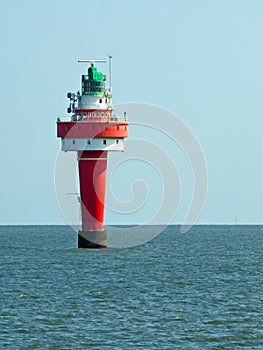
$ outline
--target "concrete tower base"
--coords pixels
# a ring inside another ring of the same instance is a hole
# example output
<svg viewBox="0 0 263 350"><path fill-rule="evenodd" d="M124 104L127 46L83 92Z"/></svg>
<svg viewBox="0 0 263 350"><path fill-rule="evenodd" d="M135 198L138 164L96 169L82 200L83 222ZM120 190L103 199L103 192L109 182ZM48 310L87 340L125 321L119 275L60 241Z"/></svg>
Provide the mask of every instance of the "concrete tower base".
<svg viewBox="0 0 263 350"><path fill-rule="evenodd" d="M103 231L79 231L78 234L78 248L86 248L90 249L94 248L97 249L102 248L106 248L107 246L107 231L105 230Z"/></svg>

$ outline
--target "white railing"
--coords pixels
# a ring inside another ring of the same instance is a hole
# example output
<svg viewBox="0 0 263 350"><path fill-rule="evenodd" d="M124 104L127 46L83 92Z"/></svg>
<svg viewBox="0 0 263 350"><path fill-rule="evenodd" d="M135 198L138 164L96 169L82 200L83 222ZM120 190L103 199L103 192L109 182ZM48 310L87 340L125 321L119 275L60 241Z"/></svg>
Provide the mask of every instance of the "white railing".
<svg viewBox="0 0 263 350"><path fill-rule="evenodd" d="M106 116L97 116L99 117L91 116L92 117L85 116L85 117L80 115L74 114L75 115L67 116L61 116L57 118L57 122L99 122L97 123L106 122L112 123L117 122L127 122L128 120L126 114L122 116L116 116L114 115L110 117Z"/></svg>

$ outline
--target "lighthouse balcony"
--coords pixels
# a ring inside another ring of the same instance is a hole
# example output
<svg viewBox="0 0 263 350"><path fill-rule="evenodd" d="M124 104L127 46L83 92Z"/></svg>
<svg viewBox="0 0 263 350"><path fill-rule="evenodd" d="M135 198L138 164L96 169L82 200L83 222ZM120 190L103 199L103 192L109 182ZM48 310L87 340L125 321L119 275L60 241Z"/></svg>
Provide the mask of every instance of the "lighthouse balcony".
<svg viewBox="0 0 263 350"><path fill-rule="evenodd" d="M70 116L61 116L57 118L57 122L95 122L99 123L101 122L105 123L106 122L110 123L123 122L127 122L128 120L126 114L122 115L124 116L109 115L99 112L88 113L84 112L79 114L74 114Z"/></svg>
<svg viewBox="0 0 263 350"><path fill-rule="evenodd" d="M68 121L67 122L63 121L59 121L57 124L57 136L63 138L107 138L124 138L128 137L128 122L115 121L109 122L97 122L89 121L91 122L80 121L76 122Z"/></svg>

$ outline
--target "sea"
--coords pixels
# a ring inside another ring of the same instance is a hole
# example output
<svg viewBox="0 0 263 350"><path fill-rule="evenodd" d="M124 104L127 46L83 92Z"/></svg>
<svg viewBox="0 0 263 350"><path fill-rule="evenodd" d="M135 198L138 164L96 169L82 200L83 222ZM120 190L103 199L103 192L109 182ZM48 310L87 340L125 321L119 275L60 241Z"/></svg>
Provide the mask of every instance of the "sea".
<svg viewBox="0 0 263 350"><path fill-rule="evenodd" d="M0 226L0 258L1 262L0 279L1 302L0 321L0 349L165 349L263 349L263 226L251 225L198 225L193 227L186 233L182 233L180 226L167 226L157 237L140 245L129 248L114 248L95 250L78 249L76 233L68 226ZM143 236L143 225L140 232Z"/></svg>

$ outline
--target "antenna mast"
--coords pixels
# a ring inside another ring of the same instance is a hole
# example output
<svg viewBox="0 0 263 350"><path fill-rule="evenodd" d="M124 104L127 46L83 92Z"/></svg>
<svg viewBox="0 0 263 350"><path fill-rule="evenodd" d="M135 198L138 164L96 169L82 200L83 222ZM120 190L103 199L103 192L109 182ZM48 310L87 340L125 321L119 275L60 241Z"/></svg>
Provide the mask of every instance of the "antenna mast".
<svg viewBox="0 0 263 350"><path fill-rule="evenodd" d="M108 56L109 58L109 92L113 91L112 90L112 55L109 54Z"/></svg>

